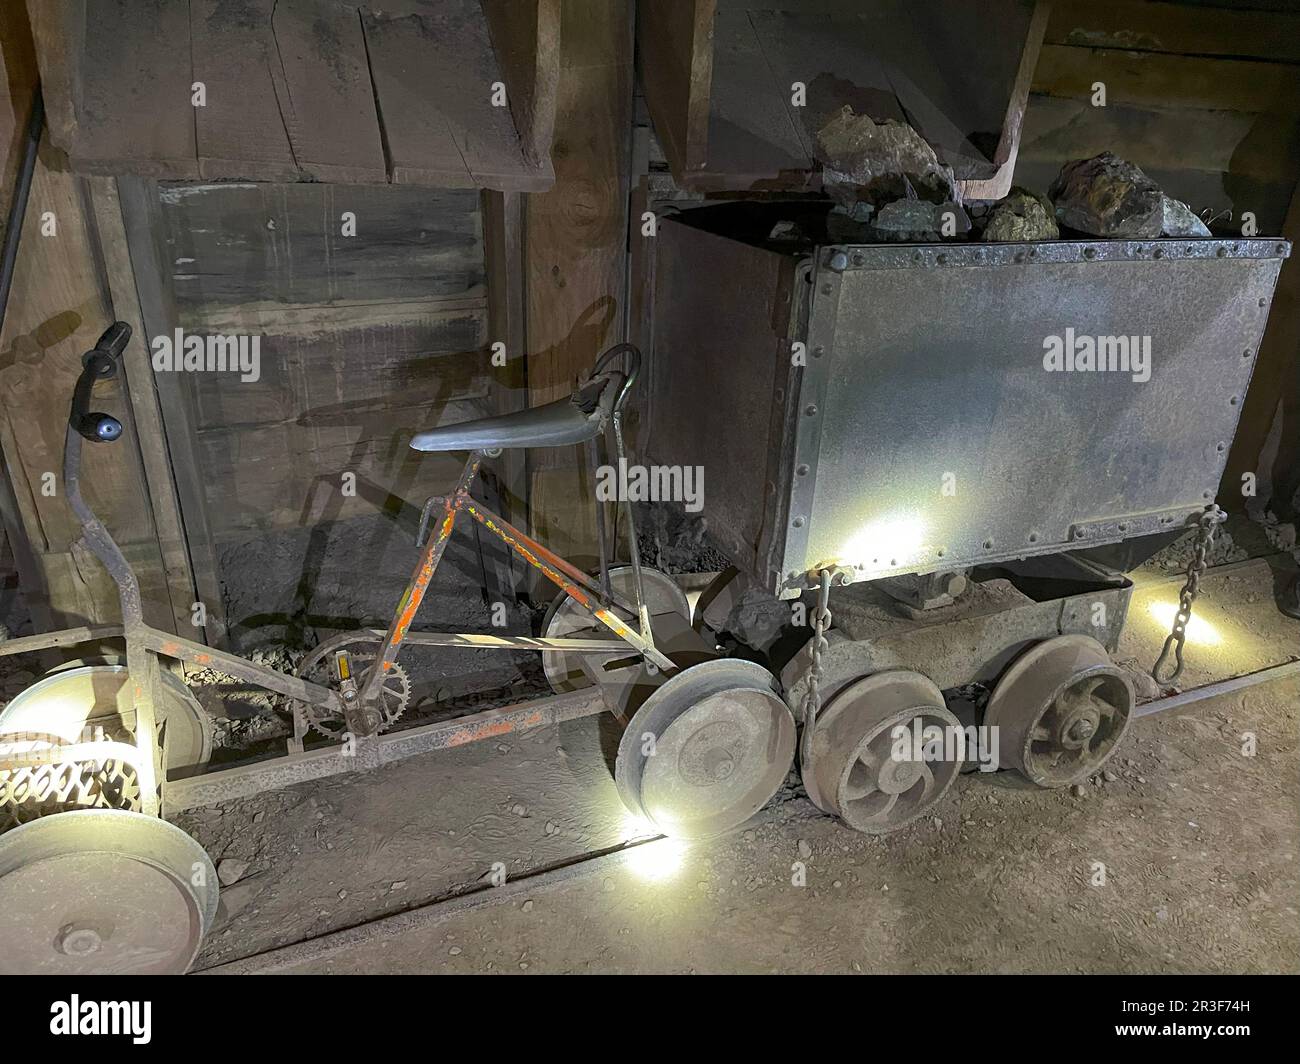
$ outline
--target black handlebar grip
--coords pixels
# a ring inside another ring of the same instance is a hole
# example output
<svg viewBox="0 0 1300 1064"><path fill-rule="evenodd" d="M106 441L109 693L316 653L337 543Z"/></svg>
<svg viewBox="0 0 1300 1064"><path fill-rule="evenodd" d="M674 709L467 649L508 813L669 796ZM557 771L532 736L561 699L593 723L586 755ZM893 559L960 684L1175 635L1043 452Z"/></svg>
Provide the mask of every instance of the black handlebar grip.
<svg viewBox="0 0 1300 1064"><path fill-rule="evenodd" d="M95 352L103 353L114 359L120 357L132 334L131 326L127 323L120 321L116 321L109 326L101 336L94 347Z"/></svg>
<svg viewBox="0 0 1300 1064"><path fill-rule="evenodd" d="M92 387L95 379L110 379L117 375L118 361L132 334L131 326L124 322L118 321L111 324L100 337L94 348L83 356L83 369L76 383L70 421L72 428L88 441L98 443L112 442L121 437L124 428L118 419L105 413L88 411Z"/></svg>

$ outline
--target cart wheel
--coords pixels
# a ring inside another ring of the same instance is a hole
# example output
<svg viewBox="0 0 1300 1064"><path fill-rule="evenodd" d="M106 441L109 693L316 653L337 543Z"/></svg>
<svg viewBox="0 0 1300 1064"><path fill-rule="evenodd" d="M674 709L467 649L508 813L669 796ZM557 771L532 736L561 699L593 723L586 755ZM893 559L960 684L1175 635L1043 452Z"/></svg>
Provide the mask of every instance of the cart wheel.
<svg viewBox="0 0 1300 1064"><path fill-rule="evenodd" d="M1135 699L1129 677L1112 664L1104 647L1091 637L1076 634L1056 637L1037 644L1018 658L1000 679L988 703L984 718L985 727L998 727L999 763L1014 768L1039 787L1054 788L1078 783L1099 771L1118 745L1128 727Z"/></svg>
<svg viewBox="0 0 1300 1064"><path fill-rule="evenodd" d="M218 882L214 867L201 846L181 829L158 818L120 810L76 810L43 817L1 835L0 839L0 974L82 975L181 974L189 968L217 910Z"/></svg>
<svg viewBox="0 0 1300 1064"><path fill-rule="evenodd" d="M867 834L883 834L899 830L936 806L960 773L965 751L957 718L947 709L940 689L924 675L906 670L888 670L864 677L843 688L818 714L811 734L805 736L801 751L802 778L810 798L820 808L841 818L849 827ZM941 736L937 746L929 740Z"/></svg>
<svg viewBox="0 0 1300 1064"><path fill-rule="evenodd" d="M131 693L125 664L79 664L57 668L18 694L0 713L0 734L37 733L57 736L70 743L78 740L88 726L101 725L109 738L127 737L133 727ZM207 764L213 750L213 722L178 676L164 670L162 676L164 699L157 716L165 726L164 753L168 775L192 772Z"/></svg>
<svg viewBox="0 0 1300 1064"><path fill-rule="evenodd" d="M614 638L613 634L566 593L560 593L548 608L541 627L541 636L548 638ZM646 605L651 615L676 612L690 622L691 611L685 594L673 579L662 571L642 566L642 582ZM554 692L560 695L586 688L591 684L581 666L582 654L568 651L542 651L545 674ZM629 603L636 601L632 566L613 566L609 571L611 590ZM615 653L590 655L593 663L602 663L622 656ZM620 610L619 617L637 627L636 618ZM629 646L627 655L635 653Z"/></svg>
<svg viewBox="0 0 1300 1064"><path fill-rule="evenodd" d="M794 717L777 693L773 675L755 663L738 660L712 660L690 667L663 683L632 716L620 742L615 771L616 784L625 806L666 834L685 838L708 838L741 825L768 802L786 778L793 761L795 738Z"/></svg>

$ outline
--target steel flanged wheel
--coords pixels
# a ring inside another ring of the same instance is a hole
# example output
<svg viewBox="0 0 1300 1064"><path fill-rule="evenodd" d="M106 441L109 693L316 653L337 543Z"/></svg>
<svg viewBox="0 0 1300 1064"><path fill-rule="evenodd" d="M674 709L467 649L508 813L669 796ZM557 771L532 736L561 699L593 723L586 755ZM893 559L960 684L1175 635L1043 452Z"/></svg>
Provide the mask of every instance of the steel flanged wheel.
<svg viewBox="0 0 1300 1064"><path fill-rule="evenodd" d="M1022 655L1000 679L989 701L984 718L985 727L998 727L999 763L1014 768L1036 785L1052 789L1078 783L1096 773L1116 749L1128 726L1134 704L1134 691L1126 674L1112 664L1103 645L1085 635L1065 635L1041 642Z"/></svg>
<svg viewBox="0 0 1300 1064"><path fill-rule="evenodd" d="M791 769L795 746L795 723L769 672L753 662L715 659L684 670L655 691L631 718L620 743L615 773L619 793L628 809L668 835L687 838L707 838L727 832L745 822L771 799Z"/></svg>
<svg viewBox="0 0 1300 1064"><path fill-rule="evenodd" d="M130 740L134 730L132 693L125 664L86 664L56 669L18 694L0 713L0 736L19 734L55 736L70 744L83 738L88 728L102 727L105 738ZM162 673L163 702L156 715L164 727L164 755L168 775L201 769L211 757L213 742L212 721L183 682L165 669Z"/></svg>
<svg viewBox="0 0 1300 1064"><path fill-rule="evenodd" d="M0 974L181 974L189 968L216 913L219 885L212 863L200 845L179 828L155 817L119 810L78 810L43 817L0 835Z"/></svg>
<svg viewBox="0 0 1300 1064"><path fill-rule="evenodd" d="M542 624L541 635L547 638L576 638L613 639L613 633L565 593L560 593L549 607ZM657 570L643 566L641 570L645 603L651 615L676 612L690 623L691 611L686 595L671 577ZM556 694L570 693L591 686L581 664L583 655L569 651L542 651L544 673ZM632 567L627 565L609 568L610 590L628 603L636 603ZM621 656L616 654L590 654L593 665ZM617 610L621 619L638 628L637 619L625 611ZM629 646L628 655L635 653Z"/></svg>
<svg viewBox="0 0 1300 1064"><path fill-rule="evenodd" d="M933 682L917 672L893 670L866 676L840 691L821 711L801 750L803 781L811 799L821 809L839 816L849 827L869 835L897 831L935 806L959 775L965 752L958 720L945 706L943 695Z"/></svg>

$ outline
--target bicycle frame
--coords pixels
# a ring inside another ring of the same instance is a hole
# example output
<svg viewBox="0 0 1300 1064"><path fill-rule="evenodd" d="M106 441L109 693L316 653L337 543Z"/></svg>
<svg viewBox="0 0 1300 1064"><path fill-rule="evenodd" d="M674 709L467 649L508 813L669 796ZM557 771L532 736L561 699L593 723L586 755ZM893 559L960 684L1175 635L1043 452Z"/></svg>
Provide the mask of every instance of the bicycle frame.
<svg viewBox="0 0 1300 1064"><path fill-rule="evenodd" d="M162 705L160 656L218 671L292 699L323 707L344 717L354 737L373 735L375 718L362 710L379 697L383 681L405 644L499 649L614 653L631 648L655 670L672 674L677 666L655 647L641 590L639 556L633 543L636 603L627 603L608 590L602 515L600 584L473 498L470 493L486 452L471 451L452 495L429 498L423 510L417 542L422 552L387 630L345 632L315 647L311 657L318 661L353 643L381 643L377 667L372 669L361 692L350 686L341 692L145 624L138 581L115 541L85 502L80 491L80 462L83 439L112 443L123 431L116 419L87 411L94 381L118 377L120 355L130 334L129 327L116 322L87 356L77 386L65 442L64 472L67 497L81 524L84 540L109 572L118 588L123 620L121 625L81 626L0 643L0 657L92 641L124 638L136 714L135 762L145 813L159 814L162 771L156 739L158 706ZM411 627L461 514L468 515L609 629L616 639L546 638L459 633L411 632ZM38 760L58 760L68 755L69 747L53 746L37 755ZM623 453L620 413L616 408L612 421L618 452ZM615 611L616 607L638 618L639 631L623 621ZM441 507L434 533L426 539L424 533L433 512ZM621 344L601 357L597 370L625 346ZM289 749L301 751L301 736L296 729ZM629 507L627 517L634 542L635 528ZM21 759L26 764L34 759L30 752ZM0 769L7 763L0 753Z"/></svg>

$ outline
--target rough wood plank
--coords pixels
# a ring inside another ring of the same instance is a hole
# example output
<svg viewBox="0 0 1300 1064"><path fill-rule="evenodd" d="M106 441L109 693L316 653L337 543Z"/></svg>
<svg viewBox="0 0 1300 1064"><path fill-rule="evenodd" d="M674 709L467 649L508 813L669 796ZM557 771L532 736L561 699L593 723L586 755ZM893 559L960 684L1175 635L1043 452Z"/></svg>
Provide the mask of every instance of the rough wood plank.
<svg viewBox="0 0 1300 1064"><path fill-rule="evenodd" d="M1295 117L1186 108L1175 113L1120 106L1094 107L1085 101L1034 95L1030 97L1020 155L1021 163L1055 162L1088 157L1109 149L1146 168L1215 171L1232 175L1232 180L1253 179L1264 182L1293 182L1300 167L1300 143Z"/></svg>
<svg viewBox="0 0 1300 1064"><path fill-rule="evenodd" d="M316 185L170 185L162 187L162 205L177 299L183 309L268 302L300 304L383 299L402 301L433 296L461 298L483 293L483 246L477 193L472 190ZM343 212L355 215L355 236L343 236Z"/></svg>
<svg viewBox="0 0 1300 1064"><path fill-rule="evenodd" d="M1289 64L1051 45L1045 47L1034 77L1034 93L1078 99L1090 99L1095 81L1105 83L1108 104L1177 111L1188 108L1233 110L1244 112L1300 112L1300 67Z"/></svg>
<svg viewBox="0 0 1300 1064"><path fill-rule="evenodd" d="M388 179L363 32L356 8L327 0L276 0L271 24L283 71L285 96L279 103L296 162L303 173L322 181L383 183Z"/></svg>
<svg viewBox="0 0 1300 1064"><path fill-rule="evenodd" d="M415 415L399 421L381 412L349 436L328 435L323 442L313 429L293 424L205 431L197 436L197 451L211 475L205 489L216 536L224 539L237 532L313 525L323 518L338 520L404 505L418 509L429 495L450 491L464 463L454 454L422 454L407 447L412 428L424 423ZM455 403L443 408L450 421L486 415L483 405ZM345 496L339 490L344 472L356 475L356 496Z"/></svg>
<svg viewBox="0 0 1300 1064"><path fill-rule="evenodd" d="M772 76L754 27L746 11L719 11L715 20L713 71L708 131L706 178L747 189L790 171L808 168L812 163L788 108L789 87L783 89Z"/></svg>
<svg viewBox="0 0 1300 1064"><path fill-rule="evenodd" d="M997 172L987 180L974 179L962 183L963 196L968 199L996 199L1007 195L1011 191L1024 130L1024 123L1034 72L1039 62L1042 45L1050 12L1050 3L1045 0L1037 0L1028 26L1015 78L1010 90L1001 126L1001 133L992 159L998 168Z"/></svg>
<svg viewBox="0 0 1300 1064"><path fill-rule="evenodd" d="M278 103L276 74L282 76L275 40L271 30L271 13L278 0L245 0L233 6L225 0L189 0L195 79L206 86L206 106L195 109L198 162L203 179L297 180L299 173Z"/></svg>
<svg viewBox="0 0 1300 1064"><path fill-rule="evenodd" d="M655 3L639 3L636 10L640 76L655 126L675 174L681 179L706 165L713 63L715 0L661 0ZM567 54L571 50L567 32L562 35L562 51Z"/></svg>
<svg viewBox="0 0 1300 1064"><path fill-rule="evenodd" d="M541 189L550 183L550 167L527 162L508 106L493 106L493 85L503 78L478 0L442 0L436 5L400 16L376 10L362 17L393 182L449 184L498 188Z"/></svg>
<svg viewBox="0 0 1300 1064"><path fill-rule="evenodd" d="M38 78L34 46L25 8L20 4L0 4L0 240L3 239L13 187L19 167L28 119Z"/></svg>
<svg viewBox="0 0 1300 1064"><path fill-rule="evenodd" d="M99 0L86 6L84 47L80 60L80 90L76 100L76 137L67 150L73 167L84 172L113 173L128 167L135 172L160 177L191 179L199 177L195 139L195 116L190 94L193 81L188 4L165 3L160 0Z"/></svg>
<svg viewBox="0 0 1300 1064"><path fill-rule="evenodd" d="M65 151L71 149L77 134L76 102L80 97L82 55L85 39L85 0L60 0L52 3L47 0L27 0L27 9L45 104L46 118L51 144Z"/></svg>
<svg viewBox="0 0 1300 1064"><path fill-rule="evenodd" d="M1222 9L1161 2L1135 3L1131 0L1054 0L1046 41L1055 44L1213 56L1231 56L1300 61L1300 16L1290 13Z"/></svg>
<svg viewBox="0 0 1300 1064"><path fill-rule="evenodd" d="M90 620L105 621L119 615L116 591L101 564L78 544L80 529L66 502L63 473L65 432L73 388L81 368L81 357L112 320L89 231L88 209L79 180L68 172L52 170L38 160L9 304L0 341L0 432L4 442L6 466L21 518L42 576L24 591L39 627ZM85 447L82 461L83 495L123 548L138 561L146 619L162 628L172 625L172 614L152 515L145 501L139 453L129 439L111 447ZM130 424L131 412L114 381L96 389L95 404ZM44 236L42 213L51 212L58 230ZM72 569L58 559L76 555ZM57 159L45 144L43 159Z"/></svg>
<svg viewBox="0 0 1300 1064"><path fill-rule="evenodd" d="M335 424L345 434L349 425L388 409L431 409L451 399L487 396L488 362L486 316L482 309L440 311L435 304L386 304L362 315L354 308L332 320L309 313L268 313L247 316L241 331L259 337L261 369L259 380L245 383L236 373L207 373L194 375L196 430L293 422L310 423L322 429Z"/></svg>

